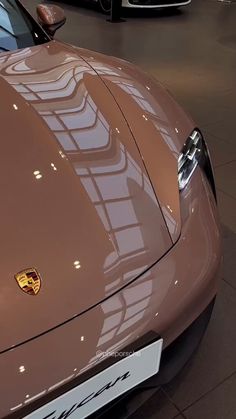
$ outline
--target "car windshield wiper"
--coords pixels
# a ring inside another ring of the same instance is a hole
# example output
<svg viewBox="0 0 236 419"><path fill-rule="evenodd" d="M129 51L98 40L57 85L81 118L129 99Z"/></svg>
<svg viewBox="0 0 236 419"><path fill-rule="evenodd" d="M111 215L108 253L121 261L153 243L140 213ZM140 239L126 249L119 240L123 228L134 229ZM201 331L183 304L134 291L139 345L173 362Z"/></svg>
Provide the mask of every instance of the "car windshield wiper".
<svg viewBox="0 0 236 419"><path fill-rule="evenodd" d="M0 29L4 31L10 35L15 38L18 38L15 34L10 31L2 26L3 25L0 25Z"/></svg>

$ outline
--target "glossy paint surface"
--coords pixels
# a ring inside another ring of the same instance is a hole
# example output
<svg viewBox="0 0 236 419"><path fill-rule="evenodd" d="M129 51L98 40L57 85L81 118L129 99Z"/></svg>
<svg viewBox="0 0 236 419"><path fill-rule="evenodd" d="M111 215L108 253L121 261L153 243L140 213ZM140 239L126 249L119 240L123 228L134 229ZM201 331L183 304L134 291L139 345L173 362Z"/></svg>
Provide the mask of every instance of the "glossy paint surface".
<svg viewBox="0 0 236 419"><path fill-rule="evenodd" d="M172 238L175 243L180 234L181 226L181 222L179 200L179 193L177 177L177 160L184 143L194 128L194 123L182 110L164 88L148 75L142 72L136 67L128 62L111 57L105 57L102 55L94 53L92 57L90 52L84 50L80 52L83 57L96 71L101 77L107 87L112 94L126 119L149 174Z"/></svg>
<svg viewBox="0 0 236 419"><path fill-rule="evenodd" d="M61 22L65 20L65 15L63 9L62 10L59 6L53 5L53 6L41 4L37 6L37 15L42 24L49 25L53 25Z"/></svg>
<svg viewBox="0 0 236 419"><path fill-rule="evenodd" d="M183 206L183 230L179 242L155 266L131 284L86 313L73 320L67 324L41 337L1 355L0 360L0 369L5 378L0 384L0 392L2 396L2 401L0 407L0 418L9 413L14 412L73 379L78 375L92 367L103 359L104 353L112 353L120 350L144 334L151 330L157 331L163 338L165 347L174 339L204 310L216 293L221 255L217 212L209 186L198 170L192 180L191 187L186 191L185 202Z"/></svg>
<svg viewBox="0 0 236 419"><path fill-rule="evenodd" d="M3 159L0 167L2 188L1 233L3 242L1 272L2 281L0 319L8 318L7 326L1 325L1 339L0 350L5 350L41 333L86 310L127 284L158 260L172 245L166 225L146 171L128 126L111 94L95 72L72 49L53 43L1 56L1 68L0 89L5 104L0 114ZM42 279L41 290L36 299L23 293L15 283L14 276L17 272L30 267L37 269ZM30 321L23 321L30 313ZM45 306L50 309L50 314L45 310Z"/></svg>
<svg viewBox="0 0 236 419"><path fill-rule="evenodd" d="M163 88L130 64L55 42L46 45L0 55L0 90L5 103L0 113L2 154L0 173L2 203L1 210L2 257L1 272L1 342L0 371L5 380L0 383L0 417L15 412L92 367L102 359L101 351L117 351L152 329L163 337L165 346L172 342L205 308L216 294L221 257L219 222L213 195L205 178L198 168L185 191L179 195L177 180L177 156L194 125ZM37 268L42 276L42 287L38 296L29 296L22 292L15 283L14 274L25 268ZM43 335L22 344L25 340L36 337L39 333ZM70 319L65 325L59 324Z"/></svg>

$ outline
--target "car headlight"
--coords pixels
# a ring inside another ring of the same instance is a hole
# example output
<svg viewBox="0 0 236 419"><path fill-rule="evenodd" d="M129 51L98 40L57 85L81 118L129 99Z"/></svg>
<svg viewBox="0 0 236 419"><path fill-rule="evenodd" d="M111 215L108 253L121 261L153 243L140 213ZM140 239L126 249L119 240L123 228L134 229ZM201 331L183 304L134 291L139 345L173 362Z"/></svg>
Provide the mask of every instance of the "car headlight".
<svg viewBox="0 0 236 419"><path fill-rule="evenodd" d="M208 149L201 133L199 130L195 129L189 137L183 147L178 159L178 182L180 191L184 189L188 183L192 176L198 164L204 172L211 186L213 193L216 199L216 192L213 172Z"/></svg>
<svg viewBox="0 0 236 419"><path fill-rule="evenodd" d="M179 189L181 190L185 188L196 168L198 164L202 149L202 138L200 133L195 129L191 135L190 135L185 143L178 159L178 177Z"/></svg>

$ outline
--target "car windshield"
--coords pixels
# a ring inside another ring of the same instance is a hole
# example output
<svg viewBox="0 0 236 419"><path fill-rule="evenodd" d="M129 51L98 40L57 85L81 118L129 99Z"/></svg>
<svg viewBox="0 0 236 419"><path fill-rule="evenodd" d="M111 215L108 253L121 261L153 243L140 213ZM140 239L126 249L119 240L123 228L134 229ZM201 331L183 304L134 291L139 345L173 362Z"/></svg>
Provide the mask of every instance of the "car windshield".
<svg viewBox="0 0 236 419"><path fill-rule="evenodd" d="M18 49L32 46L44 43L49 41L49 39L45 33L22 6L19 1L15 0L0 0L0 53L6 51L10 51Z"/></svg>

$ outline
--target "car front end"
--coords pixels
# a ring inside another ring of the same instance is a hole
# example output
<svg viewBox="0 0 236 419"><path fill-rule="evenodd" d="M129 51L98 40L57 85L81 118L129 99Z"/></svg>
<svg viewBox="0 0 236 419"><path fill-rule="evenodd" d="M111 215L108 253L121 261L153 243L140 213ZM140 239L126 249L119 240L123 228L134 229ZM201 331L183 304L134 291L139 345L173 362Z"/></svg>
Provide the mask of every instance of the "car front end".
<svg viewBox="0 0 236 419"><path fill-rule="evenodd" d="M59 418L66 414L76 418L87 416L161 370L165 353L212 303L216 295L221 263L221 241L213 177L208 151L201 133L165 90L155 81L126 62L55 42L1 56L9 58L2 63L1 90L5 98L5 110L1 114L2 135L10 139L4 146L4 155L10 157L13 149L18 157L14 166L2 165L3 179L7 172L13 188L2 209L4 224L2 232L5 245L2 268L8 276L7 287L2 288L3 302L12 301L14 312L9 304L3 304L1 318L9 319L2 329L0 368L2 375L0 417ZM42 277L42 287L36 296L26 295L13 280L17 270L34 265ZM25 208L16 204L30 199L36 205ZM14 249L9 271L9 248ZM154 363L143 369L141 361ZM22 167L22 162L28 154L29 159ZM28 125L28 136L22 128ZM14 240L16 230L20 240Z"/></svg>
<svg viewBox="0 0 236 419"><path fill-rule="evenodd" d="M184 1L178 0L122 0L122 6L128 8L152 9L153 8L155 9L159 8L180 7L185 6L191 3L191 0Z"/></svg>
<svg viewBox="0 0 236 419"><path fill-rule="evenodd" d="M163 354L211 303L216 295L221 258L218 219L213 195L209 184L199 167L191 180L191 191L186 189L183 199L182 208L184 218L181 236L175 246L155 265L133 282L85 313L54 329L1 355L0 360L0 368L4 377L4 389L0 393L5 395L1 403L1 418L11 412L13 418L23 417L36 418L59 418L62 413L71 411L71 417L84 417L101 406L99 398L105 397L106 402L110 401L108 388L105 393L101 392L94 398L95 394L127 371L120 368L108 377L104 376L98 384L91 379L111 366L120 361L124 355L129 357L136 349L140 350L140 337L144 338L141 344L147 346L155 340L163 339ZM67 398L68 392L91 380L85 394ZM64 404L57 406L60 396ZM14 382L14 391L12 391L12 382Z"/></svg>
<svg viewBox="0 0 236 419"><path fill-rule="evenodd" d="M174 360L176 345L184 349L199 341L209 320L216 295L221 268L221 239L213 172L206 143L201 132L170 95L158 82L128 62L51 40L40 29L39 36L31 24L25 48L15 48L15 43L25 39L25 17L19 26L24 28L14 42L6 31L0 59L0 89L4 104L0 113L2 145L0 177L2 183L1 230L2 247L0 311L1 325L0 358L1 385L0 417L12 419L81 419L89 416L152 377L158 385L167 381L171 374L162 372L167 359ZM17 8L4 0L4 16L21 16ZM53 10L44 5L42 19L53 18ZM190 353L185 350L181 360L186 361ZM197 340L189 335L189 330L196 332Z"/></svg>

